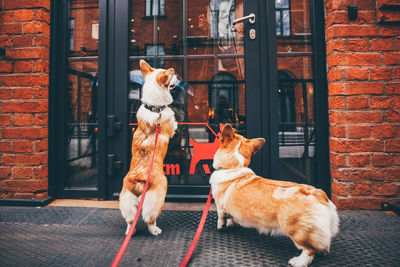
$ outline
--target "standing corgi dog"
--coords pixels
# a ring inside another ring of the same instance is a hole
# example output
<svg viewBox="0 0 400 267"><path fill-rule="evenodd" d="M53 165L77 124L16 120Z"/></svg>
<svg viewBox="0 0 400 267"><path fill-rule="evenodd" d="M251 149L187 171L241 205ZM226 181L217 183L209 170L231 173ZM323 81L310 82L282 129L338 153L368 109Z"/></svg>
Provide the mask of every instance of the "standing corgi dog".
<svg viewBox="0 0 400 267"><path fill-rule="evenodd" d="M328 254L332 237L338 233L339 220L335 206L328 198L324 192L309 185L266 179L256 175L249 167L251 157L264 146L265 138L247 139L235 133L230 124L223 127L221 145L214 156L213 167L216 169L211 176L210 181L214 198L217 208L218 218L217 229L237 223L245 227L257 228L260 233L285 234L290 237L298 249L302 250L302 254L289 260L289 264L293 266L308 266L312 261L316 253Z"/></svg>
<svg viewBox="0 0 400 267"><path fill-rule="evenodd" d="M142 215L143 219L148 226L149 232L153 235L159 235L162 231L156 224L156 220L162 211L167 190L167 180L163 170L163 161L167 151L169 140L174 134L177 127L173 111L167 106L174 101L169 91L177 81L172 68L167 70L161 69L155 69L141 59L140 64L140 68L145 80L142 90L142 104L137 113L138 126L133 136L132 145L132 157L129 171L123 181L123 186L119 198L119 205L121 213L127 224L126 235L136 214L138 204L142 195L147 176L150 163L154 150L156 126L159 122L161 129L157 142L153 166L148 189L143 205Z"/></svg>

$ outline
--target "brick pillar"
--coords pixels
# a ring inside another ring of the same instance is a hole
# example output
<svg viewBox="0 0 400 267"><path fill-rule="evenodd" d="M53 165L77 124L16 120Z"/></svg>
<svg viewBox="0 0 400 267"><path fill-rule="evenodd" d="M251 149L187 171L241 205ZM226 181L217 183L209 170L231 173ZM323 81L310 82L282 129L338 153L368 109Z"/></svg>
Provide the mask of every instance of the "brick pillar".
<svg viewBox="0 0 400 267"><path fill-rule="evenodd" d="M0 198L31 199L43 199L47 197L48 185L48 104L49 72L50 22L50 0L1 0L0 5L0 48L5 49L6 55L0 58Z"/></svg>
<svg viewBox="0 0 400 267"><path fill-rule="evenodd" d="M330 155L332 186L332 198L339 208L346 209L379 209L382 202L393 202L400 201L400 66L400 25L400 1L364 0L325 0L328 81L329 87ZM353 21L348 20L347 4L356 4L358 8L358 18Z"/></svg>

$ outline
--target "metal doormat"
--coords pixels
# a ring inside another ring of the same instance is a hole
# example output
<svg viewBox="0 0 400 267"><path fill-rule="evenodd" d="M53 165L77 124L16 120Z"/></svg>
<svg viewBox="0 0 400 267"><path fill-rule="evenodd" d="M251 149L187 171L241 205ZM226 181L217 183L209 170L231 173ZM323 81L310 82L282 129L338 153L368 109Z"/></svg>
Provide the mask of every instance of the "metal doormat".
<svg viewBox="0 0 400 267"><path fill-rule="evenodd" d="M118 209L55 207L32 208L28 207L0 207L0 266L109 266L123 241L125 229L125 224ZM332 241L331 254L325 257L317 256L311 266L398 266L400 259L400 217L377 211L340 211L341 231ZM258 234L256 230L237 227L221 231L216 230L217 212L210 212L202 235L189 266L286 266L289 259L300 254L290 239L284 236L274 237ZM150 235L145 224L140 220L136 231L119 266L178 266L190 244L201 216L201 211L164 211L157 222L163 231L161 235L155 237Z"/></svg>

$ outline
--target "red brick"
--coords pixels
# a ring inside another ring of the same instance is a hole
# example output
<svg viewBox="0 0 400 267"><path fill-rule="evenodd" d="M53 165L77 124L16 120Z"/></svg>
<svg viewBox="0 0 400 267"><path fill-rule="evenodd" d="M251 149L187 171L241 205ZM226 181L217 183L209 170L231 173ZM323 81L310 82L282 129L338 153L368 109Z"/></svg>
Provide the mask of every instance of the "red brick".
<svg viewBox="0 0 400 267"><path fill-rule="evenodd" d="M13 146L13 152L23 152L28 153L33 152L33 143L32 141L22 140L15 140L12 142Z"/></svg>
<svg viewBox="0 0 400 267"><path fill-rule="evenodd" d="M382 120L382 112L378 111L353 111L355 112L349 111L331 111L330 114L330 122L333 123L340 123L338 124L347 123L368 123L381 122Z"/></svg>
<svg viewBox="0 0 400 267"><path fill-rule="evenodd" d="M36 33L34 34L40 33L45 34L49 36L50 34L50 27L47 23L41 22L27 22L29 23L25 23L23 27L24 34L31 33Z"/></svg>
<svg viewBox="0 0 400 267"><path fill-rule="evenodd" d="M35 61L33 65L33 72L49 72L49 63L46 61Z"/></svg>
<svg viewBox="0 0 400 267"><path fill-rule="evenodd" d="M11 168L9 167L0 166L0 180L10 178L11 176Z"/></svg>
<svg viewBox="0 0 400 267"><path fill-rule="evenodd" d="M330 141L330 145L331 151L341 153L345 153L345 152L349 153L366 152L379 152L383 151L384 147L384 142L380 140L366 139L368 140L337 140L331 139ZM387 145L386 148L388 147ZM391 152L393 151L388 151Z"/></svg>
<svg viewBox="0 0 400 267"><path fill-rule="evenodd" d="M11 62L1 61L0 64L0 73L12 72L13 70L13 63Z"/></svg>
<svg viewBox="0 0 400 267"><path fill-rule="evenodd" d="M15 193L13 196L13 198L18 199L33 199L35 195L34 193Z"/></svg>
<svg viewBox="0 0 400 267"><path fill-rule="evenodd" d="M42 140L38 140L34 141L35 152L37 153L40 152L47 152L48 150L48 139L44 139Z"/></svg>
<svg viewBox="0 0 400 267"><path fill-rule="evenodd" d="M388 94L400 94L400 83L394 82L393 83L389 83L385 85L385 92Z"/></svg>
<svg viewBox="0 0 400 267"><path fill-rule="evenodd" d="M372 191L371 189L371 185L369 184L360 183L356 183L349 186L349 194L353 196L367 196L371 195Z"/></svg>
<svg viewBox="0 0 400 267"><path fill-rule="evenodd" d="M36 9L35 20L40 21L44 21L48 23L49 25L50 23L50 13L48 11L44 11L39 9L37 11Z"/></svg>
<svg viewBox="0 0 400 267"><path fill-rule="evenodd" d="M329 95L342 95L344 93L345 89L345 84L343 83L329 83L328 86Z"/></svg>
<svg viewBox="0 0 400 267"><path fill-rule="evenodd" d="M379 39L373 39L370 41L371 51L387 51L394 50L394 43L393 39L389 38L381 38Z"/></svg>
<svg viewBox="0 0 400 267"><path fill-rule="evenodd" d="M30 61L16 61L14 64L14 72L31 72L32 70L32 62Z"/></svg>
<svg viewBox="0 0 400 267"><path fill-rule="evenodd" d="M48 88L34 88L33 91L33 95L35 99L48 99L49 96L48 92Z"/></svg>
<svg viewBox="0 0 400 267"><path fill-rule="evenodd" d="M36 35L34 36L33 45L36 46L44 46L49 48L50 46L50 39L49 37L45 35L42 35L38 34L40 35Z"/></svg>
<svg viewBox="0 0 400 267"><path fill-rule="evenodd" d="M394 166L390 167L385 168L385 177L386 177L385 181L400 181L400 167Z"/></svg>
<svg viewBox="0 0 400 267"><path fill-rule="evenodd" d="M47 164L48 162L48 158L47 153L38 153L34 154L5 154L1 155L1 161L2 165L7 166L21 166L19 165L25 166L38 165Z"/></svg>
<svg viewBox="0 0 400 267"><path fill-rule="evenodd" d="M389 22L391 23L400 22L400 12L397 10L379 10L377 16L378 18L378 22Z"/></svg>
<svg viewBox="0 0 400 267"><path fill-rule="evenodd" d="M47 112L48 110L48 102L44 100L42 101L22 102L18 101L6 102L2 104L1 109L2 112L19 112L23 113L25 112L32 113L43 112Z"/></svg>
<svg viewBox="0 0 400 267"><path fill-rule="evenodd" d="M34 167L33 170L33 177L37 179L40 178L47 178L48 176L48 167L46 166L42 166L38 167Z"/></svg>
<svg viewBox="0 0 400 267"><path fill-rule="evenodd" d="M11 115L1 114L0 115L0 126L10 126L11 124Z"/></svg>
<svg viewBox="0 0 400 267"><path fill-rule="evenodd" d="M393 99L389 97L371 97L369 100L369 105L371 109L375 109L376 108L380 109L391 108L393 103Z"/></svg>
<svg viewBox="0 0 400 267"><path fill-rule="evenodd" d="M390 110L386 111L386 117L385 121L388 122L400 122L400 112L396 110Z"/></svg>
<svg viewBox="0 0 400 267"><path fill-rule="evenodd" d="M328 56L327 59L328 67L339 66L374 66L381 65L380 53L373 53L367 52L369 53L351 53L333 54Z"/></svg>
<svg viewBox="0 0 400 267"><path fill-rule="evenodd" d="M346 156L343 154L331 153L330 156L330 160L331 164L334 164L336 166L346 166Z"/></svg>
<svg viewBox="0 0 400 267"><path fill-rule="evenodd" d="M352 37L350 38L359 37L371 37L378 36L378 27L374 25L367 25L363 24L365 25L332 25L329 29L331 32L332 36L337 37Z"/></svg>
<svg viewBox="0 0 400 267"><path fill-rule="evenodd" d="M46 113L41 113L39 114L35 114L34 117L34 122L32 122L36 125L48 125L48 114Z"/></svg>
<svg viewBox="0 0 400 267"><path fill-rule="evenodd" d="M16 75L5 75L1 77L0 82L0 86L2 82L4 86L30 86L34 85L39 86L45 85L48 86L49 84L49 78L48 74L18 74Z"/></svg>
<svg viewBox="0 0 400 267"><path fill-rule="evenodd" d="M362 51L368 51L369 49L369 40L367 39L348 39L347 42L346 47L346 51L353 51L357 52Z"/></svg>
<svg viewBox="0 0 400 267"><path fill-rule="evenodd" d="M400 35L400 27L397 26L399 25L386 25L380 29L380 35L386 37L396 37Z"/></svg>
<svg viewBox="0 0 400 267"><path fill-rule="evenodd" d="M347 156L348 158L348 166L351 167L365 167L369 165L370 165L370 156L368 155L351 155L351 154Z"/></svg>
<svg viewBox="0 0 400 267"><path fill-rule="evenodd" d="M346 98L346 107L349 109L364 109L369 107L368 100L368 98L367 97L351 96Z"/></svg>
<svg viewBox="0 0 400 267"><path fill-rule="evenodd" d="M14 38L12 38L17 36L7 35L0 35L0 44L3 48L12 47L14 42L13 43Z"/></svg>
<svg viewBox="0 0 400 267"><path fill-rule="evenodd" d="M384 52L382 55L382 57L384 64L389 65L399 65L400 63L400 52Z"/></svg>
<svg viewBox="0 0 400 267"><path fill-rule="evenodd" d="M10 152L11 150L11 143L7 141L1 141L0 144L0 152Z"/></svg>
<svg viewBox="0 0 400 267"><path fill-rule="evenodd" d="M349 80L367 80L368 78L368 69L366 68L349 68L345 70L346 75L346 79Z"/></svg>
<svg viewBox="0 0 400 267"><path fill-rule="evenodd" d="M6 88L0 88L0 100L6 100L11 98L11 90Z"/></svg>
<svg viewBox="0 0 400 267"><path fill-rule="evenodd" d="M342 79L343 75L343 71L342 69L332 68L331 68L328 73L327 76L328 80L331 81L337 81Z"/></svg>
<svg viewBox="0 0 400 267"><path fill-rule="evenodd" d="M348 198L338 198L336 203L334 204L336 205L338 209L347 210L357 210L361 209L370 210L380 210L381 208L381 204L388 201L384 198L378 198L354 197L350 197Z"/></svg>
<svg viewBox="0 0 400 267"><path fill-rule="evenodd" d="M8 49L7 52L7 58L12 59L40 59L49 58L49 50L48 48L38 47L32 47L28 49L23 48L13 49Z"/></svg>
<svg viewBox="0 0 400 267"><path fill-rule="evenodd" d="M373 82L365 83L360 83L355 82L347 84L346 83L345 89L345 94L351 95L358 94L382 94L383 92L383 85L380 83L371 83Z"/></svg>
<svg viewBox="0 0 400 267"><path fill-rule="evenodd" d="M344 105L345 101L344 97L330 97L328 100L329 104L329 108L332 109L339 109L344 108Z"/></svg>
<svg viewBox="0 0 400 267"><path fill-rule="evenodd" d="M13 167L11 177L14 178L32 178L33 176L33 171L32 167Z"/></svg>
<svg viewBox="0 0 400 267"><path fill-rule="evenodd" d="M392 79L393 75L392 76L393 70L392 68L373 68L375 69L370 69L370 73L369 74L370 80L388 80Z"/></svg>
<svg viewBox="0 0 400 267"><path fill-rule="evenodd" d="M28 9L25 9L21 10L15 10L14 13L14 17L15 21L29 21L33 19L34 14L34 10Z"/></svg>
<svg viewBox="0 0 400 267"><path fill-rule="evenodd" d="M334 39L336 40L331 40L327 42L326 48L326 52L328 55L335 51L344 52L345 50L344 45L344 41L340 39Z"/></svg>
<svg viewBox="0 0 400 267"><path fill-rule="evenodd" d="M32 179L27 180L23 179L15 179L11 180L7 180L3 182L3 190L5 191L18 192L32 192L43 191L48 189L48 185L47 180L43 179L44 180Z"/></svg>
<svg viewBox="0 0 400 267"><path fill-rule="evenodd" d="M3 0L3 8L6 9L12 9L31 8L44 8L48 10L50 10L50 1L48 0Z"/></svg>
<svg viewBox="0 0 400 267"><path fill-rule="evenodd" d="M332 182L331 187L332 185L332 193L333 193L340 196L346 196L347 194L347 189L346 185L338 182Z"/></svg>
<svg viewBox="0 0 400 267"><path fill-rule="evenodd" d="M26 113L20 114L16 113L15 115L14 113L13 122L14 122L13 125L16 126L27 126L32 125L33 119L33 115L31 114L24 114Z"/></svg>
<svg viewBox="0 0 400 267"><path fill-rule="evenodd" d="M13 99L31 99L32 97L32 90L29 88L19 88L17 89L13 89L12 91L12 95Z"/></svg>
<svg viewBox="0 0 400 267"><path fill-rule="evenodd" d="M378 5L377 7L379 8L379 9L383 7L388 8L392 8L390 7L394 8L399 6L400 5L400 1L398 0L379 0L377 1Z"/></svg>
<svg viewBox="0 0 400 267"><path fill-rule="evenodd" d="M400 152L400 139L388 139L386 140L385 141L385 152Z"/></svg>
<svg viewBox="0 0 400 267"><path fill-rule="evenodd" d="M345 132L345 127L341 126L332 126L331 124L330 129L330 136L333 137L341 138L345 137L346 133Z"/></svg>
<svg viewBox="0 0 400 267"><path fill-rule="evenodd" d="M3 23L13 22L14 18L14 11L1 11L0 14L0 21Z"/></svg>
<svg viewBox="0 0 400 267"><path fill-rule="evenodd" d="M399 192L399 188L400 188L398 184L390 183L380 183L378 184L372 184L372 192L374 196L394 196L398 194Z"/></svg>
<svg viewBox="0 0 400 267"><path fill-rule="evenodd" d="M371 136L374 138L386 138L395 137L396 131L396 127L392 125L376 125L378 126L373 126L371 129Z"/></svg>
<svg viewBox="0 0 400 267"><path fill-rule="evenodd" d="M48 192L43 192L35 194L35 199L44 199L48 197Z"/></svg>
<svg viewBox="0 0 400 267"><path fill-rule="evenodd" d="M24 139L47 138L48 136L48 129L44 127L43 128L21 127L10 128L12 127L3 129L3 138L14 139Z"/></svg>
<svg viewBox="0 0 400 267"><path fill-rule="evenodd" d="M365 10L359 10L358 14L358 18L354 21L359 24L367 24L376 23L376 19L375 10L363 11Z"/></svg>
<svg viewBox="0 0 400 267"><path fill-rule="evenodd" d="M25 47L25 48L29 47L30 48L32 46L33 42L33 37L31 36L21 35L23 36L15 36L14 39L14 48L20 48Z"/></svg>
<svg viewBox="0 0 400 267"><path fill-rule="evenodd" d="M0 24L0 34L21 34L22 32L22 23L11 23L7 24Z"/></svg>
<svg viewBox="0 0 400 267"><path fill-rule="evenodd" d="M370 126L348 126L348 137L353 139L366 138L370 137L371 133L370 134L371 128Z"/></svg>
<svg viewBox="0 0 400 267"><path fill-rule="evenodd" d="M385 154L379 154L375 155L372 155L371 158L371 162L373 166L383 167L384 166L389 166L393 165L394 160L393 155Z"/></svg>

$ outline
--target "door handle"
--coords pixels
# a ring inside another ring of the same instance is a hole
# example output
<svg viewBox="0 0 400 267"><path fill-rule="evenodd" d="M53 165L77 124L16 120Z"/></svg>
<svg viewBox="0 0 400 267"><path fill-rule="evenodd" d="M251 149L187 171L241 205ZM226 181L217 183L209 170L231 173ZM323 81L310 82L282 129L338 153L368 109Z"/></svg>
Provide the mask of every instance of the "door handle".
<svg viewBox="0 0 400 267"><path fill-rule="evenodd" d="M254 24L256 19L256 15L253 13L252 13L248 15L234 20L232 23L232 25L234 25L240 22L242 22L248 19L250 24Z"/></svg>

